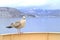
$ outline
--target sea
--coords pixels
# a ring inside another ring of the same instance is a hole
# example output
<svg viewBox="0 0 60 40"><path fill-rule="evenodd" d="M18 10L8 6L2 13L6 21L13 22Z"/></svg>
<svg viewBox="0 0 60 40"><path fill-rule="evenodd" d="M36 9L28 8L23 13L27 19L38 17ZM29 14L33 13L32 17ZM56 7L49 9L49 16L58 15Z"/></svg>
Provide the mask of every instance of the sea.
<svg viewBox="0 0 60 40"><path fill-rule="evenodd" d="M42 17L30 18L32 17L28 18L27 16L26 20L26 24L24 28L20 29L20 32L60 32L60 18L58 17ZM12 23L17 21L22 19L20 18L0 18L0 34L11 33L17 33L17 29L15 28L5 28L8 26Z"/></svg>

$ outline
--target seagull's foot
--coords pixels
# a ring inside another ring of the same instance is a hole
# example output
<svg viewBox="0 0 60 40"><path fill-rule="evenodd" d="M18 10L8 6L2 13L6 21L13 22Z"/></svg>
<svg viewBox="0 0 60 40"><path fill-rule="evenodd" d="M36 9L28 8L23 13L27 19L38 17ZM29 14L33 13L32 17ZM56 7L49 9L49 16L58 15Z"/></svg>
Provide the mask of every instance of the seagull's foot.
<svg viewBox="0 0 60 40"><path fill-rule="evenodd" d="M20 32L20 34L23 34L23 32Z"/></svg>
<svg viewBox="0 0 60 40"><path fill-rule="evenodd" d="M16 34L23 34L23 32L19 32Z"/></svg>

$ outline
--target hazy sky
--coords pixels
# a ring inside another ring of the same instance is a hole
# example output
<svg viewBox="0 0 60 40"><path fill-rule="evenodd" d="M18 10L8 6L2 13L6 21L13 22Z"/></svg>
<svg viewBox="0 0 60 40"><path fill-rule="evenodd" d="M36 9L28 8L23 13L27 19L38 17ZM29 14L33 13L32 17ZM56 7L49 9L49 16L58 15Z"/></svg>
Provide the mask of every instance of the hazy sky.
<svg viewBox="0 0 60 40"><path fill-rule="evenodd" d="M17 6L15 7L22 6L27 6L38 5L45 5L47 2L47 0L0 0L0 6L13 6L11 7Z"/></svg>
<svg viewBox="0 0 60 40"><path fill-rule="evenodd" d="M47 3L48 7L49 8L56 9L60 9L60 0L48 0L48 5Z"/></svg>
<svg viewBox="0 0 60 40"><path fill-rule="evenodd" d="M60 5L60 0L0 0L0 6L6 6L13 7L26 6L35 6L33 5L38 6L48 5L48 7L50 7L55 8L53 7L58 8L60 7L59 3Z"/></svg>

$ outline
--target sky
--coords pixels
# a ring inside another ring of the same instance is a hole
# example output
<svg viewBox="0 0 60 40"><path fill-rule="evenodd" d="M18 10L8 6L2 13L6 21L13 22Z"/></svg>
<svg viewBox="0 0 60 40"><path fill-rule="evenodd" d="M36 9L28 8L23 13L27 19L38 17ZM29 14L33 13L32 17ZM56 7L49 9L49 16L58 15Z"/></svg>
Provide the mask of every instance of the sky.
<svg viewBox="0 0 60 40"><path fill-rule="evenodd" d="M60 0L0 0L0 4L1 8L3 6L11 7L15 7L28 6L46 6L48 8L52 8L52 9L56 8L60 8L60 4L59 6L60 2Z"/></svg>
<svg viewBox="0 0 60 40"><path fill-rule="evenodd" d="M53 9L60 9L60 0L48 0L48 5L47 3L48 6L46 7Z"/></svg>
<svg viewBox="0 0 60 40"><path fill-rule="evenodd" d="M43 5L47 3L47 0L0 0L0 6L17 6L15 7L22 6L27 6L38 5Z"/></svg>

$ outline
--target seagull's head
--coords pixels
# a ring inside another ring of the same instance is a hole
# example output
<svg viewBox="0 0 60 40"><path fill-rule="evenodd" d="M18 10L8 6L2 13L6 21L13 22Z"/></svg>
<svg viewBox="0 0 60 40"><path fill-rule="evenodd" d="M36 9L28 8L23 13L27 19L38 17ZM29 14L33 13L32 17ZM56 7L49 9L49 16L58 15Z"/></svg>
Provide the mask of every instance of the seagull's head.
<svg viewBox="0 0 60 40"><path fill-rule="evenodd" d="M26 19L26 16L23 16L23 19Z"/></svg>

